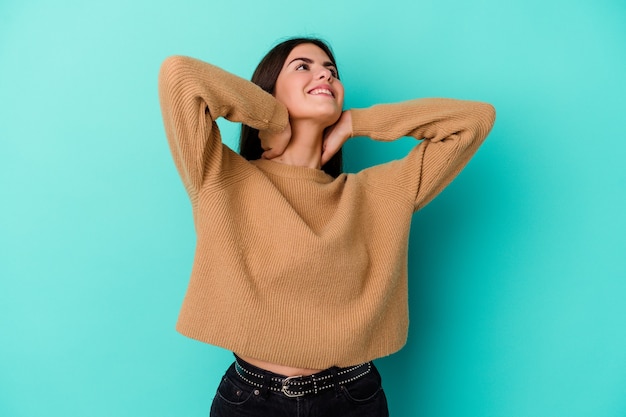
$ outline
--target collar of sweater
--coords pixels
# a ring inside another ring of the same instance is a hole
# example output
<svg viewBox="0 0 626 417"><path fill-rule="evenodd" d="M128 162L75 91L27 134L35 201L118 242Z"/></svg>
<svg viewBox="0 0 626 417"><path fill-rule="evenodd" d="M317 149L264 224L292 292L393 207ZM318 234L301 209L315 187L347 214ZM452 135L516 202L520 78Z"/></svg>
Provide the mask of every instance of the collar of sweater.
<svg viewBox="0 0 626 417"><path fill-rule="evenodd" d="M313 168L296 166L284 164L265 159L250 161L250 162L266 174L287 178L309 180L326 184L333 182L334 178L326 173L322 170Z"/></svg>

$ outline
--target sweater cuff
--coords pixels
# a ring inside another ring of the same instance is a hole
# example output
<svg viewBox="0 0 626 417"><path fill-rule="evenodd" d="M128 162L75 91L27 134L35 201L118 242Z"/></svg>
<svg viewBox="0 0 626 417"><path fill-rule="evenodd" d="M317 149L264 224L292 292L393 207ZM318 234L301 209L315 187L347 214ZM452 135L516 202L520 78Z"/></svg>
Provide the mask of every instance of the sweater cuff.
<svg viewBox="0 0 626 417"><path fill-rule="evenodd" d="M372 118L368 117L368 113L372 110L369 108L365 108L363 109L350 109L351 113L352 123L352 137L363 136L369 136L374 128L373 124L371 122Z"/></svg>
<svg viewBox="0 0 626 417"><path fill-rule="evenodd" d="M288 110L287 110L286 106L277 100L275 100L275 104L273 114L269 120L264 120L267 130L274 132L282 132L287 124L289 120Z"/></svg>

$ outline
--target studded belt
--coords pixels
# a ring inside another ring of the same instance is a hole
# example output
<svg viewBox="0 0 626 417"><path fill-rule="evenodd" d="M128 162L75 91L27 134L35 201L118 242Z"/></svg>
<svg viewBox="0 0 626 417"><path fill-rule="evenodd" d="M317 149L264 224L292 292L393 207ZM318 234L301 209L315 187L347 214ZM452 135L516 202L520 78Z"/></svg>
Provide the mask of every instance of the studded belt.
<svg viewBox="0 0 626 417"><path fill-rule="evenodd" d="M372 368L371 362L345 368L331 368L309 376L296 376L286 377L268 372L262 374L263 370L252 366L238 358L235 362L235 369L239 377L244 381L253 386L261 389L266 388L271 391L281 393L288 397L299 397L307 395L313 395L324 390L337 387L355 381L369 373Z"/></svg>

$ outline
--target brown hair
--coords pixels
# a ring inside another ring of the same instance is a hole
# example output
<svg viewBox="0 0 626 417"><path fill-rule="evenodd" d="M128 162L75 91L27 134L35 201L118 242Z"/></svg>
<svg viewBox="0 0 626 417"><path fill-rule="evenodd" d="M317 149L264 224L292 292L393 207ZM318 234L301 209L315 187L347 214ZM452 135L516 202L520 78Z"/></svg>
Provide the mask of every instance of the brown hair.
<svg viewBox="0 0 626 417"><path fill-rule="evenodd" d="M324 51L336 68L335 59L330 47L322 40L315 38L290 38L289 39L280 43L270 50L259 63L252 76L251 81L270 94L274 93L276 81L289 54L297 45L310 43L317 46ZM260 140L258 136L259 131L246 125L242 125L239 144L240 154L248 160L255 160L261 158L263 151ZM323 171L336 178L342 173L342 154L341 149L322 167Z"/></svg>

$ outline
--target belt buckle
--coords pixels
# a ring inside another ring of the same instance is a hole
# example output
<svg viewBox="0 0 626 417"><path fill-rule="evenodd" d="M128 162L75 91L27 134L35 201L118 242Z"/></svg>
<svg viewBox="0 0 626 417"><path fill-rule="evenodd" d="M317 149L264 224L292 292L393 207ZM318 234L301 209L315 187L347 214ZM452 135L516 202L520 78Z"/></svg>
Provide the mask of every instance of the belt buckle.
<svg viewBox="0 0 626 417"><path fill-rule="evenodd" d="M293 393L289 391L289 389L290 381L294 379L301 378L301 376L290 376L292 377L287 377L282 380L282 387L281 392L286 396L291 398L303 396L304 394L303 392L297 393Z"/></svg>

